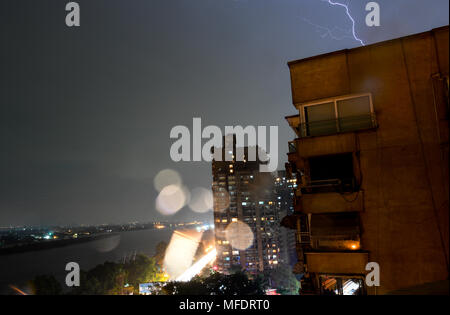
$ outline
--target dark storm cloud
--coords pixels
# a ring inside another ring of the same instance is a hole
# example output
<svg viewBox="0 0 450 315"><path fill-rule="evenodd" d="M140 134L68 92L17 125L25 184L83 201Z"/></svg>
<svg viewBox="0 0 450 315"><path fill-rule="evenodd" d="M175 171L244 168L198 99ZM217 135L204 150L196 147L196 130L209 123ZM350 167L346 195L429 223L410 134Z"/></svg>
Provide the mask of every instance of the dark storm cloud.
<svg viewBox="0 0 450 315"><path fill-rule="evenodd" d="M186 185L191 189L197 186L209 187L211 180L210 164L206 163L173 163L169 156L169 130L176 125L192 126L192 117L202 117L202 125L279 125L279 167L283 168L287 141L294 137L283 117L295 112L291 104L290 79L286 62L326 52L358 46L358 42L351 39L339 41L324 36L304 19L326 27L350 28L351 24L342 10L319 0L189 0L79 1L81 8L81 28L68 29L64 23L66 1L47 0L35 1L1 1L1 104L0 225L17 224L88 223L119 222L160 218L154 208L155 192L152 179L160 169L173 168L180 172ZM427 1L413 0L379 1L382 9L382 27L368 29L364 23L366 1L350 1L350 9L356 20L358 35L369 43L428 30L448 23L448 0L434 0L432 7ZM187 219L200 216L185 208L174 219Z"/></svg>

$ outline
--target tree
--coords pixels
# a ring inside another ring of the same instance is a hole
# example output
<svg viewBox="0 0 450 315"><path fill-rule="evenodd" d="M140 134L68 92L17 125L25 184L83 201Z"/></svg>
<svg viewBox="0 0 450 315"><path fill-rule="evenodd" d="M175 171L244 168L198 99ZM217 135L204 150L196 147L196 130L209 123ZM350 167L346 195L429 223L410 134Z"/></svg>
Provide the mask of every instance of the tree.
<svg viewBox="0 0 450 315"><path fill-rule="evenodd" d="M97 266L92 269L88 272L88 277L97 279L101 284L101 291L105 294L112 290L117 289L117 287L122 288L126 279L127 273L123 265L123 264L109 262L105 262L105 263Z"/></svg>
<svg viewBox="0 0 450 315"><path fill-rule="evenodd" d="M124 294L129 291L130 286L124 287L128 284L131 285L135 293L138 293L139 284L151 282L162 282L167 280L167 276L163 273L159 271L154 258L151 258L142 254L138 254L135 259L124 264L120 263L106 262L96 266L88 271L80 270L80 287L72 287L68 294L77 295L109 295ZM52 275L43 275L35 278L30 283L34 293L38 295L45 295L49 294L53 295L62 293L62 288L59 282Z"/></svg>
<svg viewBox="0 0 450 315"><path fill-rule="evenodd" d="M122 264L118 264L109 262L98 265L87 272L81 270L80 277L80 287L74 287L69 294L82 295L98 295L121 294L126 278L126 274Z"/></svg>
<svg viewBox="0 0 450 315"><path fill-rule="evenodd" d="M80 274L80 286L78 287L73 287L69 294L74 295L100 295L104 293L101 284L99 280L91 275L87 274L89 273L81 269Z"/></svg>
<svg viewBox="0 0 450 315"><path fill-rule="evenodd" d="M60 284L53 275L41 275L40 276L36 276L30 283L32 289L34 294L37 295L56 295L61 294L62 290L62 288Z"/></svg>
<svg viewBox="0 0 450 315"><path fill-rule="evenodd" d="M271 286L269 287L276 289L278 294L287 295L297 295L299 291L300 287L300 283L292 272L291 267L287 265L280 265L275 269L269 270L264 276L264 280Z"/></svg>
<svg viewBox="0 0 450 315"><path fill-rule="evenodd" d="M151 282L165 281L165 275L159 272L154 259L139 253L133 260L129 261L124 264L120 263L106 262L95 267L88 271L81 271L80 276L80 287L74 287L69 294L84 295L117 295L124 294L132 288L134 293L138 293L139 288L139 284ZM132 286L124 288L127 284Z"/></svg>
<svg viewBox="0 0 450 315"><path fill-rule="evenodd" d="M208 295L207 289L204 285L202 280L200 277L196 277L187 282L168 282L165 286L161 288L161 294L166 295Z"/></svg>
<svg viewBox="0 0 450 315"><path fill-rule="evenodd" d="M149 257L142 254L138 254L135 259L125 264L124 267L127 273L127 283L133 286L136 290L139 288L139 284L144 283L153 282L157 281L160 275L154 259Z"/></svg>
<svg viewBox="0 0 450 315"><path fill-rule="evenodd" d="M239 271L230 275L214 272L206 277L195 277L187 282L170 282L165 285L162 290L162 294L175 295L260 295L264 294L265 288L259 278L251 279L242 271Z"/></svg>

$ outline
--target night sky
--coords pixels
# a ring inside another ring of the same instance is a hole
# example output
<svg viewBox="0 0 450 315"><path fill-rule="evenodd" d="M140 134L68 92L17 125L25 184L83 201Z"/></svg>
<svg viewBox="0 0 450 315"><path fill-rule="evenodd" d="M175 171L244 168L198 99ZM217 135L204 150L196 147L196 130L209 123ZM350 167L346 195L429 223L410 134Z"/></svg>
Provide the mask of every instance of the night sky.
<svg viewBox="0 0 450 315"><path fill-rule="evenodd" d="M295 113L291 99L288 61L361 45L350 36L351 23L344 9L319 0L80 0L81 25L78 29L65 26L65 0L2 0L0 6L1 39L0 64L0 226L28 224L80 224L119 223L132 221L210 219L213 212L200 215L185 207L174 216L164 217L155 210L156 191L152 180L160 170L168 168L177 170L188 188L202 187L209 188L211 184L211 164L204 162L172 162L168 152L173 141L169 137L170 129L177 125L187 125L192 131L192 117L201 117L203 125L244 125L279 126L279 170L284 168L288 141L294 137L283 117ZM368 28L365 24L365 0L340 0L348 4L355 21L357 35L368 44L429 30L449 23L449 0L378 0L381 7L381 27ZM337 40L330 37L325 28L333 29L333 36L344 39Z"/></svg>

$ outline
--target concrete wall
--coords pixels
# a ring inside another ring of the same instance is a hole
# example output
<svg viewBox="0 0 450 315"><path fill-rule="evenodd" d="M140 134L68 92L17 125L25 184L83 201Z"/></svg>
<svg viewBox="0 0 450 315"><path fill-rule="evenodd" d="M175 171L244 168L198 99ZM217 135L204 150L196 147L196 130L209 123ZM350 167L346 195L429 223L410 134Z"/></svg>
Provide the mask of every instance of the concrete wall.
<svg viewBox="0 0 450 315"><path fill-rule="evenodd" d="M379 262L381 270L381 285L375 293L386 293L392 290L448 278L449 235L448 138L448 101L443 82L438 75L448 75L448 26L433 31L373 45L329 54L289 63L294 105L319 99L354 93L372 93L374 107L379 129L356 133L362 173L362 188L364 192L364 210L361 214L362 230L362 249L369 251L369 261ZM313 139L320 145L320 136Z"/></svg>
<svg viewBox="0 0 450 315"><path fill-rule="evenodd" d="M308 268L310 272L324 273L333 274L345 274L349 275L354 274L363 274L365 271L365 266L368 262L368 258L366 253L330 252L328 253L307 253L306 256L308 263Z"/></svg>

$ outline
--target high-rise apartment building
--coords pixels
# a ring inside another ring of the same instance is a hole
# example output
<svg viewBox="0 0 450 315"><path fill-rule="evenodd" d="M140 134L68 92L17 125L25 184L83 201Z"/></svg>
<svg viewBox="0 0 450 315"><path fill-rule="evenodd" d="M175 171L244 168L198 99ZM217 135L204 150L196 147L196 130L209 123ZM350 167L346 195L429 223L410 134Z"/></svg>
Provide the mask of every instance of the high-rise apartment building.
<svg viewBox="0 0 450 315"><path fill-rule="evenodd" d="M285 169L277 172L274 175L275 197L276 210L280 219L294 213L294 205L293 201L294 191L297 187L296 178L287 178ZM280 253L280 259L281 263L288 265L292 267L297 263L297 255L295 247L296 242L295 235L295 231L281 226L279 235Z"/></svg>
<svg viewBox="0 0 450 315"><path fill-rule="evenodd" d="M291 77L293 103L298 113L286 118L296 134L296 139L289 144L287 172L295 175L298 186L294 191L295 214L282 221L297 230L298 249L303 276L302 291L317 294L383 294L415 287L416 293L421 288L437 286L448 278L449 258L449 123L449 52L449 26L427 32L358 48L330 53L288 63ZM365 281L366 267L369 262L377 263L380 269L380 286L368 286Z"/></svg>
<svg viewBox="0 0 450 315"><path fill-rule="evenodd" d="M217 257L216 264L219 271L227 273L237 269L244 270L252 274L256 274L272 268L278 264L280 251L279 240L279 233L280 229L272 173L259 172L259 161L246 161L249 148L243 148L244 156L243 161L237 161L236 144L232 137L225 137L225 143L227 140L233 141L233 150L229 152L231 161L219 161L213 160L212 165L213 182L212 186L214 201L214 217ZM221 149L224 158L226 145Z"/></svg>

